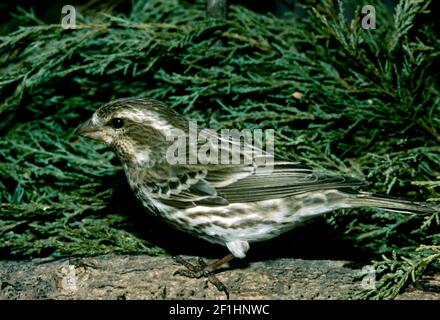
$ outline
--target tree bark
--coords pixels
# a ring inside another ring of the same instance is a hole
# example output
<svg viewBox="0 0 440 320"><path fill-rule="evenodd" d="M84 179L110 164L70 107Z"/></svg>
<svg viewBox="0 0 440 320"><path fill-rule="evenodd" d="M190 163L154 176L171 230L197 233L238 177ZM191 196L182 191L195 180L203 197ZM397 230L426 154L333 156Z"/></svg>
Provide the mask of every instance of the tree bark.
<svg viewBox="0 0 440 320"><path fill-rule="evenodd" d="M86 258L74 258L52 261L38 259L30 261L0 261L0 299L225 299L224 293L220 292L205 279L191 279L180 276L173 276L174 272L182 267L174 262L170 257L132 256L126 255L110 255ZM231 299L337 299L345 297L362 286L363 282L355 279L362 266L344 261L288 259L278 259L271 261L252 262L246 265L241 260L235 267L223 269L217 276L229 289ZM397 298L403 299L440 299L440 292L415 285ZM190 261L196 261L196 257L184 257Z"/></svg>

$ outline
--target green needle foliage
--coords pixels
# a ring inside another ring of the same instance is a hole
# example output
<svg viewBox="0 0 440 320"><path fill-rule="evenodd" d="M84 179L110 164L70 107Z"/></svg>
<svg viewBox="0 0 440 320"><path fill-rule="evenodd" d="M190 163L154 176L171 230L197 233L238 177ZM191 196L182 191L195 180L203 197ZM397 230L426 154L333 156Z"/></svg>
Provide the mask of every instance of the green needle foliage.
<svg viewBox="0 0 440 320"><path fill-rule="evenodd" d="M372 1L377 13L377 30L364 30L361 26L362 15L355 1L342 2L322 1L312 7L306 6L307 17L288 16L283 19L255 13L240 6L231 6L227 21L205 20L204 1L192 3L174 0L134 1L130 15L103 14L87 17L85 12L79 12L77 29L64 30L58 25L45 25L31 13L20 11L19 20L26 26L0 38L0 204L0 255L6 258L19 258L116 253L166 254L164 250L149 242L148 238L131 231L125 202L113 203L114 187L121 178L120 166L112 153L101 144L77 139L71 132L102 104L112 99L129 96L152 97L161 100L187 116L213 128L272 128L276 130L276 152L281 156L302 161L321 170L363 178L370 182L369 191L425 201L440 201L440 113L439 74L432 71L439 69L440 41L431 24L420 22L427 17L430 1L402 0L392 14L378 1ZM363 291L357 298L393 298L406 286L428 272L439 269L439 213L429 216L418 216L364 209L360 210L342 210L327 215L326 223L338 234L369 254L377 271L378 283L375 290ZM356 8L353 20L349 21L344 13L348 3Z"/></svg>

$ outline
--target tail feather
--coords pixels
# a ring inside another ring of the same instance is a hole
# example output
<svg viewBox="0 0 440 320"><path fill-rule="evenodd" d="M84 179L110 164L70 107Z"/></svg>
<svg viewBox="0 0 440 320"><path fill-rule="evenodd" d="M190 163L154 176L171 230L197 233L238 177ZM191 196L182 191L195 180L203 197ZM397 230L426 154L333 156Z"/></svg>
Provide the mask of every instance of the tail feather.
<svg viewBox="0 0 440 320"><path fill-rule="evenodd" d="M360 192L349 199L349 203L354 206L365 207L371 207L389 211L404 213L429 214L440 212L440 205L432 205L428 203L405 200L384 196L379 196L371 193L365 192Z"/></svg>

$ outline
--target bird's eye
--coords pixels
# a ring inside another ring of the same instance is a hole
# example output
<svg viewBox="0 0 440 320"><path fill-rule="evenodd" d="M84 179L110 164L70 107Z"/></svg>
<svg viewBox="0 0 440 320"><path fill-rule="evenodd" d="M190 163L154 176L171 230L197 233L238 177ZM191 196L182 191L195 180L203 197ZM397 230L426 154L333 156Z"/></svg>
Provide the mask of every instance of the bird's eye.
<svg viewBox="0 0 440 320"><path fill-rule="evenodd" d="M114 118L111 120L111 124L113 128L119 129L123 127L124 123L123 119L119 118Z"/></svg>

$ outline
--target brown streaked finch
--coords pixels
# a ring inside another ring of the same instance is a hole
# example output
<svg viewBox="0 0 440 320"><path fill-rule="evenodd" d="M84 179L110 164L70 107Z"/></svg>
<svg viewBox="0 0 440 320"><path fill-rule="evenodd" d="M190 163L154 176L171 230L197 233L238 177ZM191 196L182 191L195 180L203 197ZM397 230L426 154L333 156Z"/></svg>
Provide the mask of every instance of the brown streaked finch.
<svg viewBox="0 0 440 320"><path fill-rule="evenodd" d="M159 217L180 230L213 243L227 247L229 254L208 266L200 259L198 265L193 265L177 256L176 260L186 266L188 270L180 270L178 274L198 278L204 276L220 290L228 294L227 289L213 274L214 269L236 257L244 259L251 243L268 240L294 228L309 219L330 211L343 208L369 207L407 213L432 213L440 211L437 205L396 199L353 190L353 188L365 184L360 180L352 177L322 174L300 163L276 159L258 146L250 146L211 131L197 130L198 138L191 137L190 123L163 103L152 99L140 98L126 98L113 101L101 107L77 130L77 134L103 142L114 150L121 162L131 189L147 211ZM206 161L197 153L206 144L216 148L229 159L235 158L241 161L222 163ZM182 147L186 162L170 161L170 149L176 141L168 137L176 132L184 136ZM196 145L196 149L190 150L191 142ZM196 153L195 161L187 160Z"/></svg>

